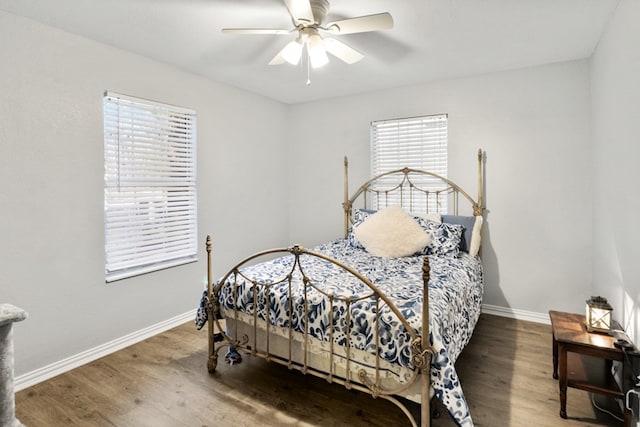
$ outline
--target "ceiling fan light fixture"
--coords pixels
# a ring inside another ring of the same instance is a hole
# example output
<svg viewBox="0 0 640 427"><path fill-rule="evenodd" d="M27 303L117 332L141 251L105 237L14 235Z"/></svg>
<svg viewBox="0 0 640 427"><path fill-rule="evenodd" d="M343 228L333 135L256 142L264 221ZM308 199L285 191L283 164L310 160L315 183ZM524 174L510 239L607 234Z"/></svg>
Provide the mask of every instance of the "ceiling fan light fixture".
<svg viewBox="0 0 640 427"><path fill-rule="evenodd" d="M300 61L302 54L303 44L298 39L288 43L282 51L281 54L283 59L287 62L292 65L297 65Z"/></svg>
<svg viewBox="0 0 640 427"><path fill-rule="evenodd" d="M348 64L353 64L363 59L363 54L340 41L330 37L324 38L325 32L337 35L364 33L394 28L394 22L392 16L387 12L353 17L325 23L329 10L329 0L282 0L286 6L293 25L292 29L272 28L223 28L222 32L228 34L279 35L288 35L297 32L297 39L288 43L270 60L269 65L279 65L287 63L295 66L299 64L302 56L306 54L306 69L324 67L329 61L328 53Z"/></svg>
<svg viewBox="0 0 640 427"><path fill-rule="evenodd" d="M307 45L308 53L312 68L318 68L326 65L329 61L324 44L324 42L321 36L317 34L313 34L308 37L307 41Z"/></svg>

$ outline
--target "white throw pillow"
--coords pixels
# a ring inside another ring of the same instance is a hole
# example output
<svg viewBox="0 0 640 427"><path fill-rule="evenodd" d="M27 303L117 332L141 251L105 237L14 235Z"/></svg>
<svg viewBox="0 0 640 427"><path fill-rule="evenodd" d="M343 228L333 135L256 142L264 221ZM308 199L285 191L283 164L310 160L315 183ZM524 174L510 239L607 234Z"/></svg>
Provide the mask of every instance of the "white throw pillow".
<svg viewBox="0 0 640 427"><path fill-rule="evenodd" d="M412 255L423 250L426 245L430 243L431 238L414 219L399 207L388 207L370 216L362 223L353 230L356 238L368 252L376 256L387 257L402 257Z"/></svg>
<svg viewBox="0 0 640 427"><path fill-rule="evenodd" d="M481 243L481 231L483 223L483 216L476 216L472 232L471 242L469 248L469 255L474 256L478 254Z"/></svg>

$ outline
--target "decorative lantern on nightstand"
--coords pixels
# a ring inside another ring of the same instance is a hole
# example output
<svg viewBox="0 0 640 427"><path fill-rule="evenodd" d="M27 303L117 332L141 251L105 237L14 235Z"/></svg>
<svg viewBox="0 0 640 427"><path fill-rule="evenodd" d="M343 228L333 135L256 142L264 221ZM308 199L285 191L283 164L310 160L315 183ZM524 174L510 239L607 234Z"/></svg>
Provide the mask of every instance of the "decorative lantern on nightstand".
<svg viewBox="0 0 640 427"><path fill-rule="evenodd" d="M598 296L593 296L588 300L586 302L586 327L589 332L609 333L612 325L612 308L605 298Z"/></svg>

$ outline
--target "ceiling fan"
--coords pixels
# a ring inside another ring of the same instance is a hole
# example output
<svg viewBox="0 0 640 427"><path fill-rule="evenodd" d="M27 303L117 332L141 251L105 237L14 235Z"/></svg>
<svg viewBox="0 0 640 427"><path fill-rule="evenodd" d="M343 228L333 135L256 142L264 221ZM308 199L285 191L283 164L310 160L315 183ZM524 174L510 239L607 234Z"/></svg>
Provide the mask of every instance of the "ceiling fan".
<svg viewBox="0 0 640 427"><path fill-rule="evenodd" d="M287 63L294 65L299 63L305 48L307 53L307 57L312 68L317 68L329 63L327 52L335 56L350 65L359 61L364 57L361 53L335 38L323 37L324 33L338 35L360 33L393 28L393 18L388 12L351 18L325 23L325 19L329 9L329 2L325 0L283 0L289 12L293 25L293 29L249 28L224 28L221 32L230 34L275 35L287 35L297 33L297 38L289 43L270 61L268 65L277 65Z"/></svg>

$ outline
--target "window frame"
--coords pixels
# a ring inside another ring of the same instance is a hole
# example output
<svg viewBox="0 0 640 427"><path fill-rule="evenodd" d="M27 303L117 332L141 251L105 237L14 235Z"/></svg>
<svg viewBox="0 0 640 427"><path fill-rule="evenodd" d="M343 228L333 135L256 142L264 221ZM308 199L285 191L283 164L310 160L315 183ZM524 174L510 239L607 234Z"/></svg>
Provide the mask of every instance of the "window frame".
<svg viewBox="0 0 640 427"><path fill-rule="evenodd" d="M105 91L103 99L104 153L104 219L105 281L111 282L197 261L197 137L196 132L197 116L194 110L113 92Z"/></svg>
<svg viewBox="0 0 640 427"><path fill-rule="evenodd" d="M370 171L372 177L394 170L401 169L405 167L434 173L447 179L448 167L448 113L438 114L372 121L370 125ZM425 199L421 206L415 207L415 211L428 213L447 212L449 203L448 197ZM423 176L421 182L414 182L417 186L435 191L441 189L442 181L429 176ZM378 185L384 188L385 180L383 176ZM399 200L389 203L400 205ZM374 210L378 208L374 199Z"/></svg>

